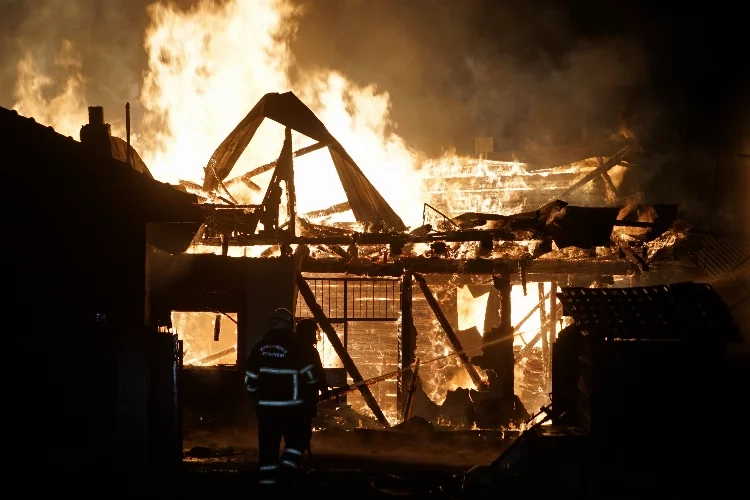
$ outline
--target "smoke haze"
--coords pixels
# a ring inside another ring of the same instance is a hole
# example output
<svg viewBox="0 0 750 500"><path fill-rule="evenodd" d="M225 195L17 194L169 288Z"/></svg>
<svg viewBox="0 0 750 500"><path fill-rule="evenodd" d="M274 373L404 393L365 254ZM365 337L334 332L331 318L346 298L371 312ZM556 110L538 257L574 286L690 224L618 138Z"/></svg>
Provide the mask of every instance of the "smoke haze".
<svg viewBox="0 0 750 500"><path fill-rule="evenodd" d="M493 135L499 150L519 149L529 144L548 145L579 141L583 135L613 134L625 126L634 132L650 155L648 166L640 175L650 201L679 202L699 217L708 215L718 150L725 147L727 156L736 155L740 139L729 141L725 126L737 128L733 100L748 91L742 63L747 31L741 24L746 8L727 4L710 11L686 6L647 9L642 5L609 7L594 3L510 2L439 0L333 0L320 2L297 0L296 35L290 46L294 60L288 75L292 83L319 69L335 70L362 87L373 84L391 98L390 123L410 147L433 156L455 146L460 153L472 153L474 136ZM85 120L84 104L105 106L105 117L116 129L122 129L124 101L131 101L135 131L146 112L139 102L148 63L144 42L152 0L3 0L0 6L0 57L6 62L0 70L0 105L12 108L26 92L24 102L37 103L20 112L49 123L63 112L74 122ZM736 205L722 208L715 221L738 219ZM172 2L182 9L199 3L193 0ZM61 126L76 131L75 122ZM268 87L267 92L288 90Z"/></svg>

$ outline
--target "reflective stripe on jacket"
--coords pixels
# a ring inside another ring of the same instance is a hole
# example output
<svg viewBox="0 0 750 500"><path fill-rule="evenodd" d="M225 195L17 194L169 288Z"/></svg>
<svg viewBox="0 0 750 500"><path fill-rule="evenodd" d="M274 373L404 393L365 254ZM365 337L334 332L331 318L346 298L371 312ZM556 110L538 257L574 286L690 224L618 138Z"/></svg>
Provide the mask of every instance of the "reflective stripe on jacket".
<svg viewBox="0 0 750 500"><path fill-rule="evenodd" d="M310 401L312 392L308 389L310 360L302 346L291 331L283 330L270 330L252 349L246 364L245 382L248 393L254 397L259 407L285 407L302 405Z"/></svg>

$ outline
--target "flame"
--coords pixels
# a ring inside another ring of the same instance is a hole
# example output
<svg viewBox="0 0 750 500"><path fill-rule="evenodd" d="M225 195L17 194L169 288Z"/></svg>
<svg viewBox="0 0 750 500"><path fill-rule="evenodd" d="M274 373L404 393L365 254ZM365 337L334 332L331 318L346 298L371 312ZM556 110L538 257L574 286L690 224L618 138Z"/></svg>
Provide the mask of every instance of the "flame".
<svg viewBox="0 0 750 500"><path fill-rule="evenodd" d="M298 12L290 2L265 0L241 1L231 0L219 6L205 0L186 13L173 5L155 4L148 8L152 23L146 33L145 47L149 55L149 68L145 78L141 100L148 112L142 143L137 145L155 177L173 183L181 179L199 181L203 175L203 168L217 146L265 93L291 90L314 111L338 141L348 150L365 174L398 213L421 215L421 198L407 195L408 178L415 175L415 156L400 137L390 132L389 97L372 86L362 88L350 83L341 73L318 71L292 82L288 76L295 62L288 47L293 36ZM325 149L296 159L297 207L299 213L324 208L345 198L330 157ZM264 122L233 170L232 177L275 159L283 142L283 128L278 124ZM293 139L295 149L312 144L311 139L294 134ZM259 201L238 186L237 198L248 202ZM407 182L392 183L394 177ZM260 178L268 182L270 173Z"/></svg>
<svg viewBox="0 0 750 500"><path fill-rule="evenodd" d="M236 362L236 352L228 354L224 357L207 362L200 362L201 359L214 353L237 346L237 326L235 322L222 315L220 336L218 341L213 340L215 313L199 312L172 312L173 331L178 335L178 339L183 340L184 364L189 365L206 366ZM237 315L230 315L235 321Z"/></svg>
<svg viewBox="0 0 750 500"><path fill-rule="evenodd" d="M49 88L54 86L54 80L41 72L31 53L27 52L17 64L17 78L14 95L16 102L14 109L20 114L34 117L38 122L51 126L61 134L77 138L82 124L87 123L86 107L82 90L85 86L86 80L83 75L80 55L75 52L73 45L69 40L63 40L60 52L54 60L54 65L60 67L68 76L57 91L59 92L49 97L44 96Z"/></svg>
<svg viewBox="0 0 750 500"><path fill-rule="evenodd" d="M455 151L425 162L392 130L389 95L373 86L358 87L340 73L318 70L290 79L295 62L290 50L299 12L289 0L227 0L220 3L204 0L188 10L181 10L173 4L157 3L147 8L151 20L143 42L149 58L140 98L145 114L139 130L130 138L156 179L174 184L183 179L202 184L203 169L212 153L264 94L291 90L311 108L354 159L371 182L409 226L421 225L423 203L443 202L449 215L466 211L506 214L524 210L533 191L541 189L552 196L559 186L553 184L540 188L530 180L553 175L550 171L528 172L520 162L502 162L456 156ZM81 62L70 42L65 41L55 63L68 74L53 97L44 97L54 80L43 74L29 53L18 63L15 110L75 137L87 120L83 95L86 83ZM305 213L346 201L328 152L321 150L295 160L298 213ZM474 386L456 355L421 367L423 389L435 403L443 403L447 390ZM234 177L277 158L283 139L283 126L265 120L230 175ZM212 331L194 325L188 317L175 313L175 329L188 345L190 360L221 350L212 344ZM418 356L425 361L454 352L436 320L429 331L419 333ZM469 300L460 299L459 328L475 326L482 332L487 296ZM512 318L514 326L539 299L535 287L525 296L519 285L512 290ZM557 168L555 174L586 173L598 165L595 159ZM236 184L231 193L241 202L258 203L260 194ZM258 257L270 247L230 247L229 256ZM340 366L340 361L324 340L319 345L326 366ZM538 313L524 324L525 340L531 340L540 326ZM294 149L312 144L310 139L293 133ZM193 246L188 252L220 253L219 247ZM354 221L351 211L333 216L339 221ZM222 322L222 339L231 339L223 330L234 325L228 320ZM421 255L430 247L417 243L412 250ZM255 179L262 187L270 178L270 172ZM476 246L466 244L458 250L476 253Z"/></svg>
<svg viewBox="0 0 750 500"><path fill-rule="evenodd" d="M300 12L290 0L228 0L219 4L205 0L184 11L170 3L156 3L147 8L150 20L143 43L149 57L140 97L145 113L139 129L130 138L156 179L175 184L181 179L202 183L203 169L214 150L265 93L291 90L311 108L358 163L364 173L409 227L421 225L423 203L446 205L450 214L467 211L502 213L515 212L536 201L528 198L539 187L529 182L533 177L544 178L550 172L526 172L522 163L458 157L453 150L436 160L423 161L393 130L389 95L373 86L359 87L337 72L318 70L290 77L296 64L290 49ZM53 82L39 71L28 53L18 65L19 75L16 92L16 109L73 136L86 121L82 65L71 43L66 41L56 62L69 74L59 94L47 100L41 91ZM345 199L329 154L324 149L296 159L298 213L325 208ZM277 158L282 143L283 127L268 120L263 123L231 173L232 178ZM230 189L238 202L257 203L262 195L238 183ZM554 170L557 174L596 168L596 162L583 162ZM294 149L311 144L311 139L293 134ZM261 187L270 180L270 172L255 179ZM559 186L551 185L541 188L552 193ZM347 212L345 219L353 223L353 213ZM458 177L469 184L454 182Z"/></svg>
<svg viewBox="0 0 750 500"><path fill-rule="evenodd" d="M480 334L484 336L484 324L489 293L486 293L476 298L470 293L468 285L458 289L457 297L458 317L458 330L466 330L472 327L476 327Z"/></svg>

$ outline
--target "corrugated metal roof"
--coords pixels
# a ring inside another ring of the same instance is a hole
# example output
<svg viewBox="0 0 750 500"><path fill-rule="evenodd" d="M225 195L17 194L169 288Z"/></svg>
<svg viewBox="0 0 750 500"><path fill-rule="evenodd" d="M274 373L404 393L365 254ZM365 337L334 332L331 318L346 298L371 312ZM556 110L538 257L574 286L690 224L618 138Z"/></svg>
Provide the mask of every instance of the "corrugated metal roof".
<svg viewBox="0 0 750 500"><path fill-rule="evenodd" d="M558 295L565 315L573 317L577 326L597 335L632 338L665 337L683 337L696 335L721 333L724 338L737 337L738 331L726 304L709 284L690 282L647 287L596 289L589 288L565 287Z"/></svg>
<svg viewBox="0 0 750 500"><path fill-rule="evenodd" d="M703 246L698 255L698 265L702 267L710 278L718 279L731 274L737 276L750 274L750 238L746 237L722 236L706 236L703 241Z"/></svg>

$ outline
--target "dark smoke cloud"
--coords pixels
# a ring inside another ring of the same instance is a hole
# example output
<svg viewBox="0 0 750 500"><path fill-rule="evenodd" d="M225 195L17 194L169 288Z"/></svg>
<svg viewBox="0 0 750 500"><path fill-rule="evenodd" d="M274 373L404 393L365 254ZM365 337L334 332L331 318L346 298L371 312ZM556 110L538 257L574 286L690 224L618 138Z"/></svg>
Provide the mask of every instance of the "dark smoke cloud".
<svg viewBox="0 0 750 500"><path fill-rule="evenodd" d="M320 64L339 70L359 83L375 83L392 95L394 119L409 143L433 154L453 144L470 153L474 135L492 135L503 150L520 148L526 140L542 144L558 144L579 140L585 128L602 127L617 130L619 115L635 92L641 92L647 83L645 72L649 59L636 43L614 36L590 38L578 36L568 14L557 7L533 2L515 3L446 0L380 1L353 0L344 2L304 2L305 16L293 48L298 60L300 72Z"/></svg>
<svg viewBox="0 0 750 500"><path fill-rule="evenodd" d="M736 157L741 119L737 103L747 92L748 7L741 2L718 2L694 7L685 2L584 2L461 0L296 0L305 10L292 48L299 65L293 70L299 74L317 68L336 69L358 84L374 84L391 95L393 118L398 131L412 147L434 155L451 146L470 154L474 136L493 135L499 149L516 149L528 142L542 145L575 142L587 130L589 134L615 132L624 122L642 142L650 158L637 175L651 201L681 202L705 224L711 211L717 151L727 150L718 157ZM0 0L0 105L11 108L17 60L29 50L44 73L56 77L54 61L64 39L70 39L81 56L87 80L86 102L103 105L109 122L116 123L125 100L131 100L135 128L142 113L137 101L146 60L142 37L148 22L147 0ZM738 213L738 207L726 203L716 213ZM742 173L728 183L737 194ZM175 3L185 8L197 0L182 0Z"/></svg>
<svg viewBox="0 0 750 500"><path fill-rule="evenodd" d="M56 82L62 82L66 76L54 61L60 52L63 40L72 41L75 52L80 55L84 75L87 79L85 100L92 104L104 104L107 121L113 122L120 119L125 101L137 101L140 90L140 82L146 58L142 43L144 29L148 20L146 9L147 0L113 1L93 0L10 0L2 4L0 19L0 57L5 63L0 74L0 105L11 108L13 104L16 75L16 63L26 52L31 54L41 73L50 77ZM55 89L50 87L49 92L54 93Z"/></svg>

